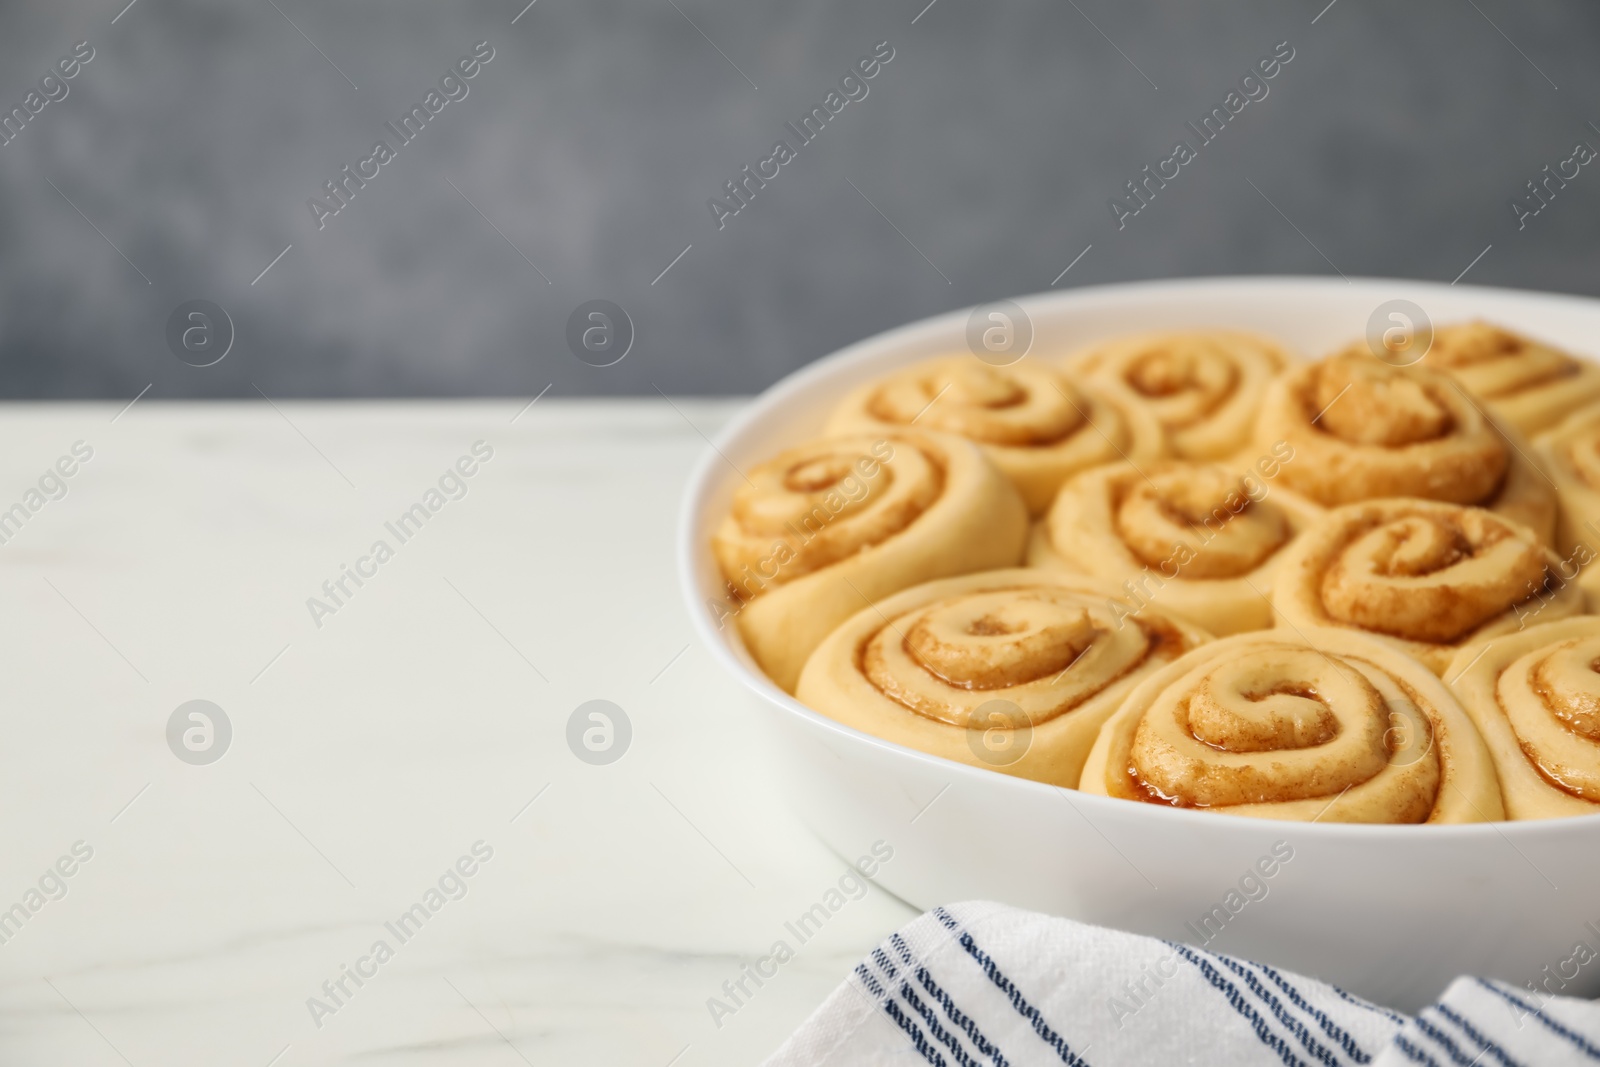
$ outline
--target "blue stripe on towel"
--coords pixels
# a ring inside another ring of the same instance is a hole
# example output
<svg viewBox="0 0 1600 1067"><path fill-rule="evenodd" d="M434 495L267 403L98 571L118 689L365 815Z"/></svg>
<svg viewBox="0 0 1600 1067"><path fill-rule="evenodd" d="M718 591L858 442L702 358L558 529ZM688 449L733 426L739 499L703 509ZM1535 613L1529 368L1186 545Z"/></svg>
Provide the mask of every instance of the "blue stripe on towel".
<svg viewBox="0 0 1600 1067"><path fill-rule="evenodd" d="M930 1033L936 1041L950 1049L957 1063L964 1067L979 1067L978 1061L969 1056L956 1037L944 1028L930 1009L923 1003L909 983L902 981L899 991L901 997L926 1023Z"/></svg>
<svg viewBox="0 0 1600 1067"><path fill-rule="evenodd" d="M1265 987L1255 975L1237 962L1227 957L1208 954L1243 980L1250 991L1270 1010L1272 1014L1299 1042L1306 1051L1327 1067L1340 1067L1339 1062L1332 1052L1316 1040L1305 1025L1283 1008L1282 1003Z"/></svg>
<svg viewBox="0 0 1600 1067"><path fill-rule="evenodd" d="M961 1067L979 1067L978 1063L969 1056L965 1049L954 1035L946 1031L932 1011L924 1004L896 965L880 946L873 950L872 956L886 977L892 982L898 981L897 992L904 1003L922 1019L935 1042L948 1048Z"/></svg>
<svg viewBox="0 0 1600 1067"><path fill-rule="evenodd" d="M879 1002L880 1009L904 1031L908 1040L927 1062L935 1067L946 1067L944 1060L928 1042L914 1022L906 1016L888 995L881 984L863 962L857 965L855 974Z"/></svg>
<svg viewBox="0 0 1600 1067"><path fill-rule="evenodd" d="M1215 988L1226 997L1237 1013L1249 1021L1259 1040L1278 1054L1286 1067L1306 1067L1281 1037L1271 1032L1262 1018L1244 999L1233 985L1207 961L1196 954L1186 946L1173 942L1166 942L1176 951L1199 969Z"/></svg>
<svg viewBox="0 0 1600 1067"><path fill-rule="evenodd" d="M915 967L915 976L929 996L939 1003L948 1019L964 1033L981 1054L989 1058L996 1067L1009 1067L1009 1063L999 1048L987 1039L977 1026L975 1021L961 1011L951 998L938 984L927 969L914 956L899 933L890 935L889 940L908 967Z"/></svg>
<svg viewBox="0 0 1600 1067"><path fill-rule="evenodd" d="M906 1017L893 1000L883 1000L881 1004L882 1010L905 1031L910 1041L915 1048L932 1067L947 1067L943 1058L927 1041L913 1021Z"/></svg>
<svg viewBox="0 0 1600 1067"><path fill-rule="evenodd" d="M1468 1037L1478 1044L1480 1048L1488 1053L1504 1067L1523 1067L1518 1061L1512 1059L1494 1042L1482 1034L1468 1021L1443 1003L1435 1004L1431 1009L1453 1024Z"/></svg>
<svg viewBox="0 0 1600 1067"><path fill-rule="evenodd" d="M1591 1059L1600 1060L1600 1049L1582 1035L1575 1032L1553 1018L1544 1014L1539 1008L1529 1005L1519 998L1480 978L1475 979L1480 985L1540 1020L1548 1029L1569 1041Z"/></svg>
<svg viewBox="0 0 1600 1067"><path fill-rule="evenodd" d="M1416 1029L1445 1051L1454 1063L1463 1067L1473 1067L1482 1056L1481 1050L1476 1057L1469 1059L1463 1051L1450 1036L1420 1015L1413 1021Z"/></svg>
<svg viewBox="0 0 1600 1067"><path fill-rule="evenodd" d="M1402 1026L1409 1021L1406 1017L1390 1009L1355 996L1333 985L1332 990L1342 999L1358 1007L1383 1015L1391 1021Z"/></svg>
<svg viewBox="0 0 1600 1067"><path fill-rule="evenodd" d="M1056 1052L1063 1062L1072 1067L1090 1067L1088 1062L1072 1051L1065 1041L1046 1023L1037 1009L1033 1007L986 953L977 944L969 932L961 931L958 939L963 948L983 970L992 983L1007 996L1014 1009L1029 1022L1035 1033ZM935 908L934 915L952 932L958 929L958 922L943 908Z"/></svg>
<svg viewBox="0 0 1600 1067"><path fill-rule="evenodd" d="M1364 1064L1371 1062L1372 1055L1361 1048L1350 1034L1331 1020L1325 1012L1308 1002L1298 990L1288 982L1272 967L1262 964L1255 964L1256 968L1282 989L1295 1006L1315 1019L1331 1040L1337 1041L1355 1063Z"/></svg>
<svg viewBox="0 0 1600 1067"><path fill-rule="evenodd" d="M1427 1067L1440 1067L1432 1057L1412 1043L1402 1035L1397 1035L1393 1040L1394 1046L1414 1062L1423 1064Z"/></svg>
<svg viewBox="0 0 1600 1067"><path fill-rule="evenodd" d="M855 973L876 999L882 999L885 995L883 988L864 963L859 963L855 969Z"/></svg>

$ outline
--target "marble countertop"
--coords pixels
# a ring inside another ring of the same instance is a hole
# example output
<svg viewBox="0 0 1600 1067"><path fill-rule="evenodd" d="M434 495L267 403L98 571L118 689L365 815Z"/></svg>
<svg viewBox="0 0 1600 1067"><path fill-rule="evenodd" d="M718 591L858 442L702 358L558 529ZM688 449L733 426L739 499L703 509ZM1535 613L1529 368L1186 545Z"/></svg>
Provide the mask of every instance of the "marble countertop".
<svg viewBox="0 0 1600 1067"><path fill-rule="evenodd" d="M843 865L808 834L764 770L759 725L689 632L672 559L678 497L689 468L736 402L562 401L524 402L9 404L0 413L0 647L4 647L6 744L1 748L0 1063L26 1065L221 1065L598 1063L658 1067L757 1062L799 1024L863 953L913 912L875 888L851 904L735 1012L713 1019L707 1003L841 875ZM569 746L569 719L593 699L620 706L632 730L623 756L607 764L583 745Z"/></svg>

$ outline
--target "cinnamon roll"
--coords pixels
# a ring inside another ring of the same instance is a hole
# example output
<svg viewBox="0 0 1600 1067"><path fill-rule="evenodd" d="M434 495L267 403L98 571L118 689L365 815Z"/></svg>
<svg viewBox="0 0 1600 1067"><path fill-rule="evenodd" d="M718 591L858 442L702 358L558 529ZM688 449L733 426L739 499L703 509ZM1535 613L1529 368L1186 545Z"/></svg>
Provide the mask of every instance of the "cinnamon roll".
<svg viewBox="0 0 1600 1067"><path fill-rule="evenodd" d="M1140 603L1148 601L1222 635L1272 626L1271 594L1281 553L1293 537L1324 514L1324 508L1273 482L1293 453L1283 448L1243 473L1220 464L1170 461L1139 467L1127 462L1080 473L1065 484L1045 520L1036 526L1029 545L1029 565L1092 575L1120 584L1126 596Z"/></svg>
<svg viewBox="0 0 1600 1067"><path fill-rule="evenodd" d="M835 412L828 428L830 433L882 433L915 424L920 428L954 433L977 442L1020 491L1032 514L1043 514L1063 480L1078 470L1121 459L1142 462L1162 454L1162 430L1148 412L1134 405L1118 404L1104 389L1071 381L1057 370L1028 361L1005 367L991 367L967 355L931 359L864 385L847 395Z"/></svg>
<svg viewBox="0 0 1600 1067"><path fill-rule="evenodd" d="M1600 813L1600 618L1584 616L1539 625L1460 649L1446 673L1449 684L1483 736L1496 765L1507 815L1514 821Z"/></svg>
<svg viewBox="0 0 1600 1067"><path fill-rule="evenodd" d="M1534 439L1535 454L1544 462L1544 469L1556 486L1560 502L1557 542L1568 569L1577 571L1579 584L1589 594L1591 605L1600 606L1600 569L1590 565L1600 553L1600 401L1575 412L1553 430Z"/></svg>
<svg viewBox="0 0 1600 1067"><path fill-rule="evenodd" d="M1420 664L1381 643L1348 631L1313 628L1236 635L1204 645L1145 679L1103 728L1083 770L1080 790L1153 804L1285 820L1376 823L1458 823L1501 819L1503 814L1493 761L1472 723L1446 687Z"/></svg>
<svg viewBox="0 0 1600 1067"><path fill-rule="evenodd" d="M1295 449L1297 461L1283 470L1286 484L1327 507L1384 497L1413 497L1487 507L1532 528L1547 543L1554 537L1555 490L1528 458L1527 447L1512 431L1496 424L1456 382L1442 374L1418 367L1399 368L1380 361L1363 349L1353 349L1284 375L1267 390L1257 424L1257 445L1285 440Z"/></svg>
<svg viewBox="0 0 1600 1067"><path fill-rule="evenodd" d="M1577 408L1600 397L1600 365L1576 358L1554 347L1480 320L1437 328L1425 359L1427 365L1450 374L1495 416L1521 432L1531 434L1547 429Z"/></svg>
<svg viewBox="0 0 1600 1067"><path fill-rule="evenodd" d="M1012 485L971 442L951 435L903 431L890 434L827 438L793 448L751 470L734 492L731 510L713 535L712 549L727 584L727 602L716 606L719 624L733 616L755 661L781 687L790 692L808 655L838 623L882 597L929 579L1016 564L1023 553L1027 531L1027 511Z"/></svg>
<svg viewBox="0 0 1600 1067"><path fill-rule="evenodd" d="M1126 398L1151 413L1163 428L1170 453L1184 459L1225 459L1248 444L1252 422L1268 383L1291 365L1290 356L1272 341L1246 333L1223 330L1201 330L1129 336L1102 342L1069 358L1068 367L1109 388L1113 397Z"/></svg>
<svg viewBox="0 0 1600 1067"><path fill-rule="evenodd" d="M932 582L906 590L854 615L826 638L807 662L795 693L801 702L857 730L944 758L1063 786L1073 786L1099 727L1140 679L1207 639L1203 631L1157 611L1137 611L1110 586L1088 579L1029 569L1007 569Z"/></svg>
<svg viewBox="0 0 1600 1067"><path fill-rule="evenodd" d="M1331 626L1361 631L1380 638L1441 673L1460 645L1584 611L1582 591L1561 574L1562 561L1525 527L1484 509L1412 499L1391 499L1350 505L1334 510L1285 550L1273 603L1281 627Z"/></svg>

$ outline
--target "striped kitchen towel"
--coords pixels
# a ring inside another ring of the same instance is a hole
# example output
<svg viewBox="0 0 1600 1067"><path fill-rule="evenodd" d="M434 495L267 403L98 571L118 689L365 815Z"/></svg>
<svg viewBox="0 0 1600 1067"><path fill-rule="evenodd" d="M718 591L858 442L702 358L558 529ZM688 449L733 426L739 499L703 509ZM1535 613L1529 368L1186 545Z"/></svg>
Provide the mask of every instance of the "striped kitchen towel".
<svg viewBox="0 0 1600 1067"><path fill-rule="evenodd" d="M768 1062L768 1067L899 1065L1112 1067L1185 1064L1394 1067L1406 1063L1446 1067L1552 1067L1600 1064L1600 1004L1473 978L1459 978L1419 1016L1409 1018L1312 979L1183 945L980 902L941 907L918 918L880 944Z"/></svg>

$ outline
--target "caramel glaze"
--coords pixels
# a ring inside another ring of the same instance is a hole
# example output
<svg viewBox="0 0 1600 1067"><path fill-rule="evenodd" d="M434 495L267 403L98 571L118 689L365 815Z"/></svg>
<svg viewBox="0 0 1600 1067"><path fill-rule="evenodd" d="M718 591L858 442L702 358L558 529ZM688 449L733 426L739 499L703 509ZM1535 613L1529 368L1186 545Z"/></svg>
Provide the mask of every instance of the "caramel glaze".
<svg viewBox="0 0 1600 1067"><path fill-rule="evenodd" d="M1124 770L1133 799L1142 802L1177 808L1189 808L1193 810L1203 810L1210 806L1202 804L1186 805L1178 798L1166 796L1145 782L1139 775L1136 767L1130 764Z"/></svg>
<svg viewBox="0 0 1600 1067"><path fill-rule="evenodd" d="M1163 794L1141 778L1136 767L1131 763L1122 768L1130 798L1139 802L1192 810L1209 810L1211 806L1204 804L1185 804L1181 799ZM1428 721L1431 733L1437 731L1437 726L1432 717L1427 714L1417 694L1409 685L1396 679L1401 689ZM1275 686L1271 692L1321 699L1312 687L1300 687L1289 685ZM1450 770L1441 762L1440 791L1445 788ZM1396 744L1388 743L1389 751L1393 752ZM1535 767L1539 767L1530 753L1529 758Z"/></svg>
<svg viewBox="0 0 1600 1067"><path fill-rule="evenodd" d="M1528 763L1546 784L1566 795L1581 799L1585 799L1553 775L1550 771L1538 758L1535 753L1526 742L1519 740L1518 745Z"/></svg>

